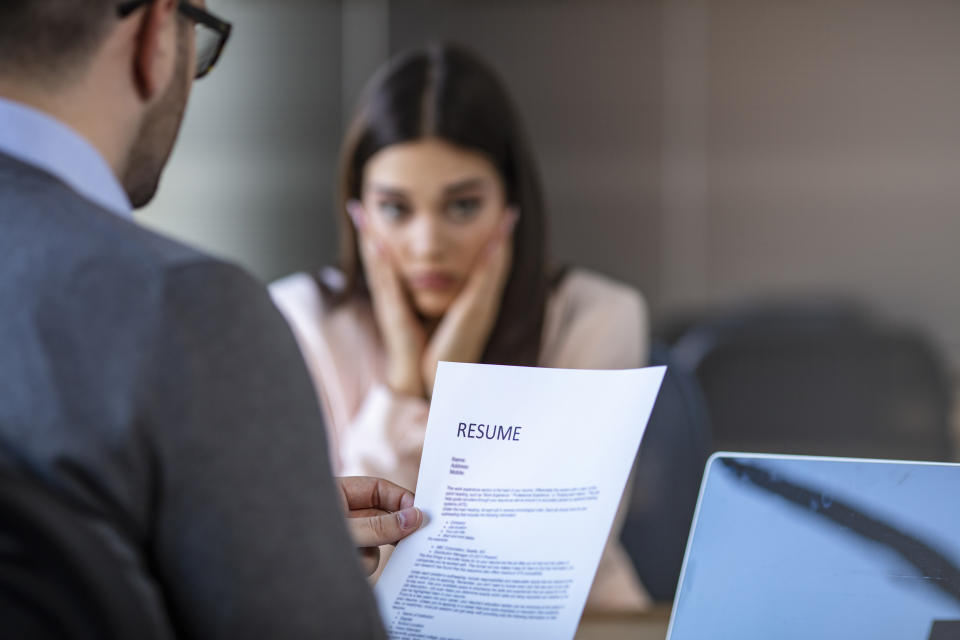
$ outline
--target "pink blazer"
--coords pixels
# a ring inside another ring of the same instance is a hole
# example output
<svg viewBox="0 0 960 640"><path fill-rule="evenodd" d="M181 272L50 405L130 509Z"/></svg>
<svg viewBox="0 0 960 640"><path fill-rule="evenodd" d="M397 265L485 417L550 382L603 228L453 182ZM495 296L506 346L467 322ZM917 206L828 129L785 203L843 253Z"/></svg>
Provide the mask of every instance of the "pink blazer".
<svg viewBox="0 0 960 640"><path fill-rule="evenodd" d="M396 394L383 383L386 361L370 302L358 300L329 309L313 276L297 272L270 285L273 299L293 329L318 392L327 421L333 468L338 475L367 475L385 478L410 489L415 490L429 406L427 399ZM647 363L649 326L646 305L638 291L597 274L580 269L567 274L548 299L538 365L557 368L614 369L642 367ZM589 610L640 610L650 603L618 538L624 512L625 497L602 559L588 602ZM325 275L335 282L339 273L328 271Z"/></svg>

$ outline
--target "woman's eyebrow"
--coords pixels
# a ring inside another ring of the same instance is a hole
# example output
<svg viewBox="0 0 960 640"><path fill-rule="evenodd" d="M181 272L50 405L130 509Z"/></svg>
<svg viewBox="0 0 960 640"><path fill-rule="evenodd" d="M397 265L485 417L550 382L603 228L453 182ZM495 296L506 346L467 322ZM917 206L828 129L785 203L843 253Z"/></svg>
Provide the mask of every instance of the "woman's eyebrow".
<svg viewBox="0 0 960 640"><path fill-rule="evenodd" d="M380 195L396 197L405 197L405 192L401 189L386 185L372 184L370 189Z"/></svg>
<svg viewBox="0 0 960 640"><path fill-rule="evenodd" d="M443 191L446 196L455 193L472 189L486 187L488 183L487 179L479 177L475 178L470 178L453 183L444 187Z"/></svg>

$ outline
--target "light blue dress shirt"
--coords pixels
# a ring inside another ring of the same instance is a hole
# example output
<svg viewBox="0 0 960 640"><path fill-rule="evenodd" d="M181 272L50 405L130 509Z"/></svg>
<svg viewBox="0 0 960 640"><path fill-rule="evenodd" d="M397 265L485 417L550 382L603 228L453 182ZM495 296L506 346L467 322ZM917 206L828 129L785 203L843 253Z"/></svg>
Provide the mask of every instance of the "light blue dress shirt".
<svg viewBox="0 0 960 640"><path fill-rule="evenodd" d="M108 210L121 215L132 216L132 206L119 181L106 161L96 148L72 129L49 115L30 107L0 97L0 152L52 174L70 187L81 196Z"/></svg>

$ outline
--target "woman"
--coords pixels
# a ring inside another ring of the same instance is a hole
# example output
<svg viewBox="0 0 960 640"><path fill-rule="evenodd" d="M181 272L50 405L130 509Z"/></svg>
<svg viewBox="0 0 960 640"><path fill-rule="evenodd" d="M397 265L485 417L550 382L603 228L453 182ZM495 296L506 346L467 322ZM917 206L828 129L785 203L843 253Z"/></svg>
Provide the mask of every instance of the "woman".
<svg viewBox="0 0 960 640"><path fill-rule="evenodd" d="M341 257L339 270L327 269L316 277L297 273L271 285L273 296L295 331L325 408L336 470L341 474L376 475L415 489L436 364L440 360L569 368L615 369L644 366L647 352L647 316L642 297L632 289L582 270L550 275L547 269L544 210L538 178L519 120L495 74L465 50L439 44L395 59L373 78L345 140L340 173ZM617 543L618 521L602 560L587 607L620 610L640 609L648 602L627 556Z"/></svg>

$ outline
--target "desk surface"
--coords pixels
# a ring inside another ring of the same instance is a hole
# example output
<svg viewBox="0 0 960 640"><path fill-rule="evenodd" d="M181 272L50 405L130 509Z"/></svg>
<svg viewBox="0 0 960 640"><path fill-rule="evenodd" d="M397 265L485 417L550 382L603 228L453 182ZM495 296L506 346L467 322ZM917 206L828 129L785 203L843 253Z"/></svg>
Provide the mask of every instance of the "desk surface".
<svg viewBox="0 0 960 640"><path fill-rule="evenodd" d="M582 618L575 640L664 640L669 622L670 606L658 606L648 613L629 615L586 615Z"/></svg>

